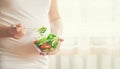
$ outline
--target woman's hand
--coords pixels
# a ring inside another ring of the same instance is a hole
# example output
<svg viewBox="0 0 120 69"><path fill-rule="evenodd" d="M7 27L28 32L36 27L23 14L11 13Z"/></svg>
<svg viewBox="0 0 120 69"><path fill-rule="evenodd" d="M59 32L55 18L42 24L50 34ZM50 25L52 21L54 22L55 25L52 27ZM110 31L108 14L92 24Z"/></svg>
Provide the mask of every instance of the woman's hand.
<svg viewBox="0 0 120 69"><path fill-rule="evenodd" d="M19 24L15 25L14 25L9 28L9 31L10 37L17 39L18 39L22 38L25 34L25 29L23 25Z"/></svg>
<svg viewBox="0 0 120 69"><path fill-rule="evenodd" d="M59 43L55 50L53 51L44 52L40 52L40 55L44 55L42 56L47 55L52 55L57 54L60 50L60 48L61 42L65 41L61 38L59 38Z"/></svg>

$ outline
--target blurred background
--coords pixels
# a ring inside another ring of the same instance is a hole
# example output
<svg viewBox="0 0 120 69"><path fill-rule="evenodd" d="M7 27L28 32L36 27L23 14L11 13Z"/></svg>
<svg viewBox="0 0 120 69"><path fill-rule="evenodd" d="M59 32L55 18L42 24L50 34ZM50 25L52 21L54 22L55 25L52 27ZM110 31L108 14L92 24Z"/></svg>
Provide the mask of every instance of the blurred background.
<svg viewBox="0 0 120 69"><path fill-rule="evenodd" d="M61 46L61 50L57 55L53 56L49 56L50 60L49 64L49 69L120 69L120 30L119 32L120 26L120 0L58 0L58 5L59 9L62 19L64 27L63 34L64 41Z"/></svg>

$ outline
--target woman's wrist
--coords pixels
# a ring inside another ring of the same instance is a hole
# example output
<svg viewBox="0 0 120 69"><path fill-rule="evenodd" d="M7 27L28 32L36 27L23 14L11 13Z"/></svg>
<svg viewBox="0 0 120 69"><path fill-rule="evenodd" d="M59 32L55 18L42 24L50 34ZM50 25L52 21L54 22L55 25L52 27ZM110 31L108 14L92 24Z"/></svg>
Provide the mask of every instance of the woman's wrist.
<svg viewBox="0 0 120 69"><path fill-rule="evenodd" d="M61 19L55 19L51 21L51 32L56 35L60 37L62 36L63 26Z"/></svg>
<svg viewBox="0 0 120 69"><path fill-rule="evenodd" d="M7 27L5 28L6 32L5 35L6 33L6 37L13 37L12 33L11 35L11 29L13 28L9 27Z"/></svg>
<svg viewBox="0 0 120 69"><path fill-rule="evenodd" d="M2 26L0 26L0 34L1 32L0 37L11 37L9 29L10 29L10 27Z"/></svg>

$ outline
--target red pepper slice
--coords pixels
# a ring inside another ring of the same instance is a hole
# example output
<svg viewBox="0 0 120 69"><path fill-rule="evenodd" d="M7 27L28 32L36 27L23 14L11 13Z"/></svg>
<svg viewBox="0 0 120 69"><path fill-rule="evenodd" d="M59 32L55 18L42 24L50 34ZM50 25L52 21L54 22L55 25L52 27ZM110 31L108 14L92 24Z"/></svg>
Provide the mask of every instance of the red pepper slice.
<svg viewBox="0 0 120 69"><path fill-rule="evenodd" d="M53 47L48 44L44 44L39 47L42 49L51 49L49 48Z"/></svg>

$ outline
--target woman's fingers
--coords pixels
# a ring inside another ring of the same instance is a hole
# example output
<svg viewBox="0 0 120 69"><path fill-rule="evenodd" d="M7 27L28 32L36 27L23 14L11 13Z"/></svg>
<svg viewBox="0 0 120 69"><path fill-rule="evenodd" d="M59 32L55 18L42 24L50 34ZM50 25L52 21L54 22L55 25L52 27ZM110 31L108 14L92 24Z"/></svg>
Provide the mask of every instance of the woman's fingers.
<svg viewBox="0 0 120 69"><path fill-rule="evenodd" d="M25 29L23 25L21 24L16 24L18 25L13 25L11 29L11 33L13 37L13 38L18 39L22 38L25 34Z"/></svg>
<svg viewBox="0 0 120 69"><path fill-rule="evenodd" d="M40 52L40 55L44 55L43 56L47 55L47 52Z"/></svg>
<svg viewBox="0 0 120 69"><path fill-rule="evenodd" d="M15 25L18 27L22 27L23 25L19 23L20 24Z"/></svg>
<svg viewBox="0 0 120 69"><path fill-rule="evenodd" d="M65 40L62 38L60 36L58 40L61 42L63 42Z"/></svg>

